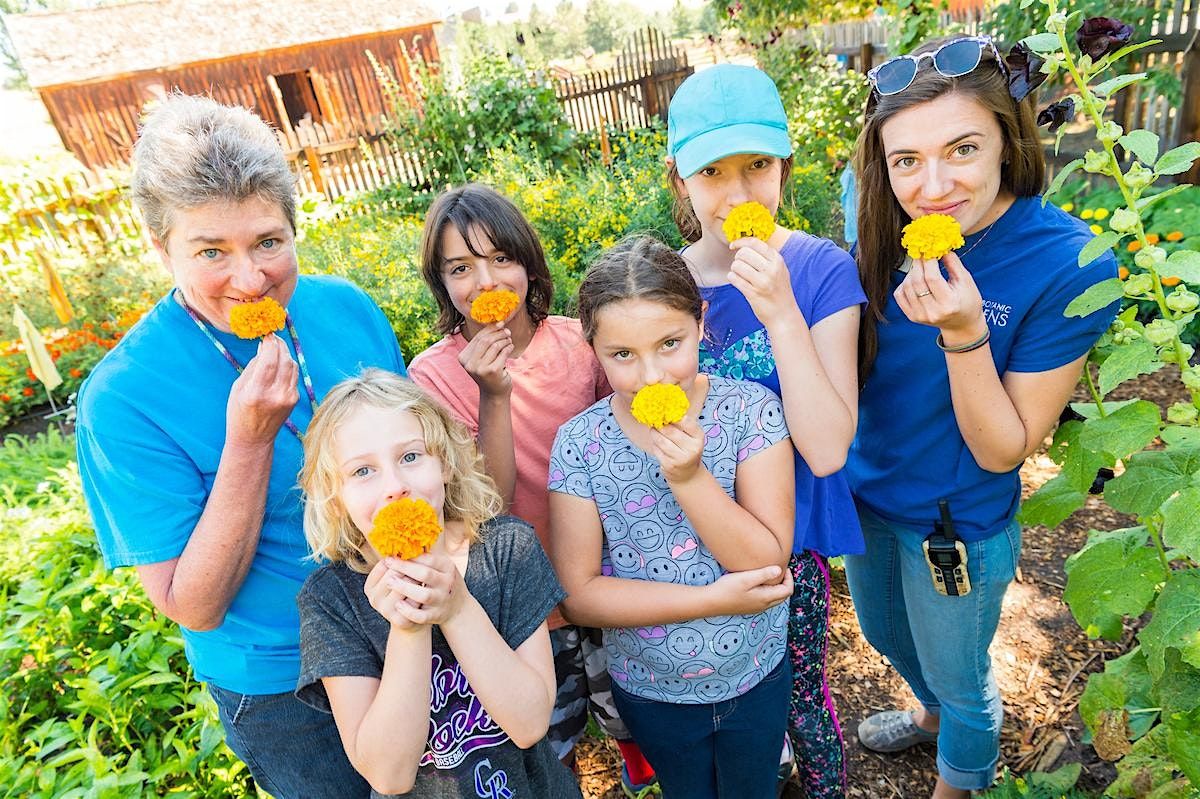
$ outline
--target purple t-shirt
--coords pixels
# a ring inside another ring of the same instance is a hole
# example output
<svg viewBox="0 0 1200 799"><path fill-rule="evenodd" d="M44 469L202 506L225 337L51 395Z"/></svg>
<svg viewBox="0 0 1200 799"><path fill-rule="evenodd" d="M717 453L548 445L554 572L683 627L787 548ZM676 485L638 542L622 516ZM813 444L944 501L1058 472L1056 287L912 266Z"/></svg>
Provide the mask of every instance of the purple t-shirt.
<svg viewBox="0 0 1200 799"><path fill-rule="evenodd" d="M779 395L780 385L769 337L743 294L730 284L701 288L702 297L709 303L705 319L705 339L700 346L700 372L757 382ZM788 268L798 307L810 328L837 311L866 302L853 259L829 240L794 231L779 252ZM828 557L865 552L864 542L846 476L843 471L821 478L815 476L798 452L795 456L796 492L796 515L793 551L814 550Z"/></svg>

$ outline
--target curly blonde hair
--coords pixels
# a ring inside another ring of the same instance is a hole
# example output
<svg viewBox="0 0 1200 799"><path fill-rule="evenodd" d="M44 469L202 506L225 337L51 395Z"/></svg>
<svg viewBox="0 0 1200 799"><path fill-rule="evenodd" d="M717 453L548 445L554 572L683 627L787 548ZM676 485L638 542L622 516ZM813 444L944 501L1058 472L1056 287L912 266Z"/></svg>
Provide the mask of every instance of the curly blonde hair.
<svg viewBox="0 0 1200 799"><path fill-rule="evenodd" d="M368 368L356 377L343 380L328 393L315 414L304 437L304 464L300 474L300 485L304 493L304 531L313 559L345 563L354 571L367 574L371 565L364 553L367 548L366 534L355 526L340 499L342 478L335 456L334 439L339 426L359 408L370 407L413 413L421 426L427 451L440 459L449 476L445 489L444 520L463 522L469 543L479 541L481 524L503 511L503 502L493 480L482 471L483 463L470 432L424 390L405 378L382 369Z"/></svg>

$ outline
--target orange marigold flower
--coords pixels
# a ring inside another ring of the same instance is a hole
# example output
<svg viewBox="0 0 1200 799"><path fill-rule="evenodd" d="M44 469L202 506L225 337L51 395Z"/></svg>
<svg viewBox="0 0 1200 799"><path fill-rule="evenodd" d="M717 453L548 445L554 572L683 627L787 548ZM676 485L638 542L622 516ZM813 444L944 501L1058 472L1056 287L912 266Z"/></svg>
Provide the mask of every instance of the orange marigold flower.
<svg viewBox="0 0 1200 799"><path fill-rule="evenodd" d="M83 374L81 370L77 368L71 368L69 371L69 376L73 378L81 378Z"/></svg>
<svg viewBox="0 0 1200 799"><path fill-rule="evenodd" d="M1118 270L1118 275L1120 280L1125 280L1129 276L1130 272L1128 268L1121 266Z"/></svg>
<svg viewBox="0 0 1200 799"><path fill-rule="evenodd" d="M1139 240L1135 239L1127 244L1127 252L1135 253L1142 248L1142 244Z"/></svg>
<svg viewBox="0 0 1200 799"><path fill-rule="evenodd" d="M1176 242L1180 241L1184 238L1184 234L1180 231L1176 230L1171 232L1166 235L1166 240L1169 242Z"/></svg>
<svg viewBox="0 0 1200 799"><path fill-rule="evenodd" d="M392 502L385 506L376 514L368 540L378 553L384 557L414 558L431 548L442 531L435 509L424 500L405 497Z"/></svg>
<svg viewBox="0 0 1200 799"><path fill-rule="evenodd" d="M274 298L267 297L259 301L251 303L241 303L234 306L230 314L230 326L233 333L244 339L252 339L261 338L273 332L283 329L286 323L286 311Z"/></svg>
<svg viewBox="0 0 1200 799"><path fill-rule="evenodd" d="M943 214L928 214L914 220L904 227L901 243L911 258L928 260L939 259L952 250L962 246L964 242L960 225L954 217Z"/></svg>
<svg viewBox="0 0 1200 799"><path fill-rule="evenodd" d="M470 313L472 319L482 324L490 324L507 320L520 304L520 298L515 292L503 289L485 291L479 294L472 303Z"/></svg>
<svg viewBox="0 0 1200 799"><path fill-rule="evenodd" d="M678 385L657 383L648 385L638 391L631 402L631 413L638 422L657 429L682 420L687 412L690 403L685 393Z"/></svg>
<svg viewBox="0 0 1200 799"><path fill-rule="evenodd" d="M1161 282L1163 286L1173 287L1178 285L1182 282L1181 278L1174 276L1166 276L1161 278Z"/></svg>
<svg viewBox="0 0 1200 799"><path fill-rule="evenodd" d="M1147 242L1152 245L1157 245L1160 241L1160 236L1156 233L1147 233L1146 238Z"/></svg>
<svg viewBox="0 0 1200 799"><path fill-rule="evenodd" d="M27 379L31 382L36 382L37 378L32 369L33 368L27 367L25 372Z"/></svg>
<svg viewBox="0 0 1200 799"><path fill-rule="evenodd" d="M6 393L0 393L0 402L6 403L11 402L11 396Z"/></svg>
<svg viewBox="0 0 1200 799"><path fill-rule="evenodd" d="M770 211L764 206L758 202L750 201L734 207L727 216L722 225L722 231L729 242L748 237L754 237L766 242L774 232L776 226Z"/></svg>
<svg viewBox="0 0 1200 799"><path fill-rule="evenodd" d="M22 394L27 397L32 397L34 394L34 389L31 387L26 387L22 389Z"/></svg>

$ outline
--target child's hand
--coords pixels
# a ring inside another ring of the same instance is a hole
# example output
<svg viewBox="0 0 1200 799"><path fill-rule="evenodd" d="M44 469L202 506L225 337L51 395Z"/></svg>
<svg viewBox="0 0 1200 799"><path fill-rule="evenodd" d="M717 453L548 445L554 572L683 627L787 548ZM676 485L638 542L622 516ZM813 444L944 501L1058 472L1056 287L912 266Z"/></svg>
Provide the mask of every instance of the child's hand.
<svg viewBox="0 0 1200 799"><path fill-rule="evenodd" d="M386 578L393 591L408 600L407 606L401 606L397 611L414 623L420 625L435 624L443 626L454 619L468 594L463 578L452 560L445 554L429 552L409 560L391 558L385 559L392 573Z"/></svg>
<svg viewBox="0 0 1200 799"><path fill-rule="evenodd" d="M961 344L979 337L987 326L982 313L982 299L976 283L957 255L951 251L943 259L949 279L943 278L937 260L914 260L908 274L894 293L899 307L911 321L939 328L947 345Z"/></svg>
<svg viewBox="0 0 1200 799"><path fill-rule="evenodd" d="M756 614L787 600L792 594L793 580L790 570L771 565L757 569L724 574L709 587L717 594L717 602L721 611L719 615Z"/></svg>
<svg viewBox="0 0 1200 799"><path fill-rule="evenodd" d="M390 569L386 560L381 560L369 572L365 583L364 592L371 606L395 628L409 630L415 629L420 625L412 620L412 613L419 609L419 605L406 598L404 594L393 590L391 586L397 579L406 580L403 575Z"/></svg>
<svg viewBox="0 0 1200 799"><path fill-rule="evenodd" d="M765 325L769 322L773 323L789 313L799 313L786 264L777 250L757 238L748 237L733 242L730 246L735 252L728 277L731 284L745 296L756 316Z"/></svg>
<svg viewBox="0 0 1200 799"><path fill-rule="evenodd" d="M479 386L481 392L495 396L506 396L511 390L511 379L506 369L506 360L513 351L512 333L502 322L484 327L474 336L460 354L458 360L465 370Z"/></svg>
<svg viewBox="0 0 1200 799"><path fill-rule="evenodd" d="M664 476L669 483L676 484L686 482L699 472L706 436L695 419L686 416L680 422L651 430L652 453L659 462Z"/></svg>

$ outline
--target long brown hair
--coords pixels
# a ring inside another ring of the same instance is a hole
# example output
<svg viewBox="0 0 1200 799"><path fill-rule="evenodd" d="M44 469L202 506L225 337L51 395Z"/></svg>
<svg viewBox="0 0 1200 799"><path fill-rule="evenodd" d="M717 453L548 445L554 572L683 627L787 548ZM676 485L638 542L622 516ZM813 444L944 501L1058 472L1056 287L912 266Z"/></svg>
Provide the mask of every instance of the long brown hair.
<svg viewBox="0 0 1200 799"><path fill-rule="evenodd" d="M985 48L979 66L966 75L948 79L929 66L920 69L909 87L894 95L880 96L872 90L866 105L864 126L857 143L853 164L856 182L858 237L856 255L860 278L868 299L868 310L861 317L859 344L859 386L864 386L878 351L877 326L882 320L891 290L891 273L902 264L904 255L900 242L902 229L911 219L898 203L890 183L881 132L885 123L901 111L954 92L966 95L994 114L1000 128L1004 144L1001 171L1001 186L1019 198L1037 195L1042 189L1046 165L1035 122L1036 95L1032 94L1019 104L1010 97L1006 75L998 68L990 48ZM931 51L953 37L946 37L924 43L913 54Z"/></svg>

